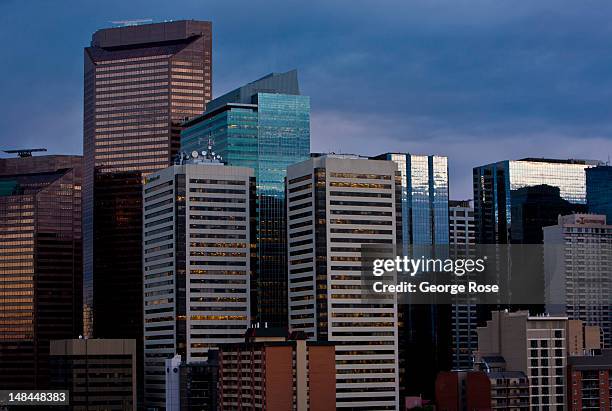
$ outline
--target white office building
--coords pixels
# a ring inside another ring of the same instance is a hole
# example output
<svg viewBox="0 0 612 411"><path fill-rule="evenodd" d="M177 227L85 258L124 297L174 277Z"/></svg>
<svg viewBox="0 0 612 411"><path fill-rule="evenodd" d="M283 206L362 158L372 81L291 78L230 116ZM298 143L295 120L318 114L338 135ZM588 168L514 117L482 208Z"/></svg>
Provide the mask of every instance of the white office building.
<svg viewBox="0 0 612 411"><path fill-rule="evenodd" d="M370 160L354 156L329 155L313 158L287 168L287 202L289 289L289 322L291 330L303 330L310 339L333 342L336 346L336 409L366 410L398 410L399 406L397 299L369 301L361 298L361 246L367 244L397 245L397 216L400 209L401 179L395 162L383 160Z"/></svg>
<svg viewBox="0 0 612 411"><path fill-rule="evenodd" d="M219 344L243 341L245 332L250 322L251 221L253 204L254 174L252 169L225 166L217 161L193 159L151 174L147 177L143 193L144 341L145 396L148 404L165 409L165 361L179 354L187 363L207 361L207 352Z"/></svg>

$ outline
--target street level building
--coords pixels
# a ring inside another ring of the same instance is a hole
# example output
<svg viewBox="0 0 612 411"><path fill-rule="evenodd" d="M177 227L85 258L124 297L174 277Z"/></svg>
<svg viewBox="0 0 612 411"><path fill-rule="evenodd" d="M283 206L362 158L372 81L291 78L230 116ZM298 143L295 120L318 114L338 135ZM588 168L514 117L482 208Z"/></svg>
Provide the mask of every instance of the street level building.
<svg viewBox="0 0 612 411"><path fill-rule="evenodd" d="M138 409L137 398L137 383L136 344L135 340L99 339L52 340L50 345L51 371L51 388L56 389L67 390L69 394L69 406L57 408L73 411L91 411L96 410L125 411Z"/></svg>
<svg viewBox="0 0 612 411"><path fill-rule="evenodd" d="M519 371L529 379L529 405L531 410L565 410L567 398L567 341L571 339L568 333L568 319L564 316L531 316L525 311L514 312L494 311L492 315L492 320L488 321L486 326L478 328L478 350L475 361L480 362L486 357L498 357L503 359L505 370L510 371Z"/></svg>
<svg viewBox="0 0 612 411"><path fill-rule="evenodd" d="M333 344L328 342L308 341L304 333L296 332L287 335L286 330L275 328L251 328L246 333L244 342L240 343L221 345L219 353L219 409L227 410L234 409L278 411L335 411L335 356Z"/></svg>
<svg viewBox="0 0 612 411"><path fill-rule="evenodd" d="M527 376L523 372L511 371L489 370L485 371L477 370L469 371L449 371L439 373L436 382L436 401L437 409L441 411L500 410L529 411L529 384Z"/></svg>
<svg viewBox="0 0 612 411"><path fill-rule="evenodd" d="M568 363L568 388L569 404L568 409L572 411L593 410L609 410L612 403L612 350L605 349L598 353L593 353L586 355L570 357Z"/></svg>

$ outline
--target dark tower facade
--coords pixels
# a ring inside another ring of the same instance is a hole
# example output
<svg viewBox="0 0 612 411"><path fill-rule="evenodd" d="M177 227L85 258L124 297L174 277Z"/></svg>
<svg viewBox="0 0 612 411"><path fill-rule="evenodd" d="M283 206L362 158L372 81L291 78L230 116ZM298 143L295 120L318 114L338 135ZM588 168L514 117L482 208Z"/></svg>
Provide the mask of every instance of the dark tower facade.
<svg viewBox="0 0 612 411"><path fill-rule="evenodd" d="M612 166L606 165L607 166L602 166L590 168L586 172L586 180L587 202L589 213L606 215L607 220L609 225L612 221Z"/></svg>
<svg viewBox="0 0 612 411"><path fill-rule="evenodd" d="M105 29L97 31L92 37L91 46L85 48L84 57L84 281L84 334L102 338L135 338L141 341L142 329L142 215L142 181L149 173L167 167L178 150L181 124L185 119L201 114L212 94L211 76L212 58L211 22L189 20Z"/></svg>
<svg viewBox="0 0 612 411"><path fill-rule="evenodd" d="M513 193L522 188L543 185L559 188L559 197L572 204L586 204L586 169L598 165L597 161L589 160L524 158L520 160L507 160L473 168L475 235L477 244L501 244L516 243L512 233L512 219ZM523 198L525 193L519 195L514 198ZM534 198L533 192L530 198Z"/></svg>
<svg viewBox="0 0 612 411"><path fill-rule="evenodd" d="M0 384L3 389L42 389L47 387L49 376L49 340L76 338L81 332L82 307L81 303L82 277L81 195L82 175L82 156L42 156L0 160Z"/></svg>

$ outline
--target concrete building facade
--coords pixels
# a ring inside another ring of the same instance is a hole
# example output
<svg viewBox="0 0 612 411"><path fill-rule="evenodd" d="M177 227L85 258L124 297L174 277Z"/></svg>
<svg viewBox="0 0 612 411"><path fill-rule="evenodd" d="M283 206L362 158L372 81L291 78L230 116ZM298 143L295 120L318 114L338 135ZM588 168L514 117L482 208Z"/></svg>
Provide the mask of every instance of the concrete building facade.
<svg viewBox="0 0 612 411"><path fill-rule="evenodd" d="M50 345L51 367L52 374L51 383L52 388L69 390L69 405L64 408L71 411L88 411L98 410L121 411L140 409L137 400L137 358L136 344L135 340L105 339L74 339L70 340L53 340Z"/></svg>
<svg viewBox="0 0 612 411"><path fill-rule="evenodd" d="M507 371L520 371L529 378L529 397L531 410L565 410L567 398L566 384L567 380L567 361L568 319L563 316L531 316L525 311L514 312L494 311L492 315L492 320L488 321L486 326L478 328L478 344L477 361L486 356L498 356L503 357Z"/></svg>
<svg viewBox="0 0 612 411"><path fill-rule="evenodd" d="M361 248L368 245L379 244L395 247L400 243L397 237L398 217L401 225L400 175L394 162L382 160L371 160L354 156L326 155L290 166L287 171L287 195L289 275L289 323L292 330L304 332L311 340L333 342L336 346L336 408L341 409L365 409L394 410L399 408L398 341L397 300L371 301L361 298Z"/></svg>
<svg viewBox="0 0 612 411"><path fill-rule="evenodd" d="M145 395L147 407L165 407L165 361L179 354L186 363L207 361L209 350L223 343L242 341L244 333L251 322L250 298L250 282L253 241L251 237L254 202L254 175L252 169L226 166L217 161L192 159L189 162L164 169L149 176L143 189L143 222L144 336Z"/></svg>

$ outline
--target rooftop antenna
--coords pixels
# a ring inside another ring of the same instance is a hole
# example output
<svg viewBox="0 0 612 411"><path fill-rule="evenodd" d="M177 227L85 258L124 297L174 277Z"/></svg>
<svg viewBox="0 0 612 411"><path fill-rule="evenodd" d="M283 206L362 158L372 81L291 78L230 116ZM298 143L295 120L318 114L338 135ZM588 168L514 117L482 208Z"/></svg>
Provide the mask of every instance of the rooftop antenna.
<svg viewBox="0 0 612 411"><path fill-rule="evenodd" d="M183 152L179 152L175 158L174 164L179 165L188 163L205 163L222 164L223 157L219 154L214 151L214 139L211 137L209 137L207 147L206 149L199 151L197 149L190 152L191 153ZM198 138L198 145L202 144L201 143L201 138Z"/></svg>
<svg viewBox="0 0 612 411"><path fill-rule="evenodd" d="M110 23L121 27L125 27L134 26L142 24L151 23L154 21L150 18L146 18L144 19L122 20L110 21Z"/></svg>
<svg viewBox="0 0 612 411"><path fill-rule="evenodd" d="M32 157L32 152L45 152L48 150L45 148L35 148L31 149L19 149L7 150L3 150L4 153L11 154L17 154L19 158L23 158Z"/></svg>
<svg viewBox="0 0 612 411"><path fill-rule="evenodd" d="M215 153L214 148L214 138L212 137L212 133L209 133L209 136L207 144L207 149L202 151L201 153L204 157L206 159L210 161L222 161L222 156L217 153Z"/></svg>

